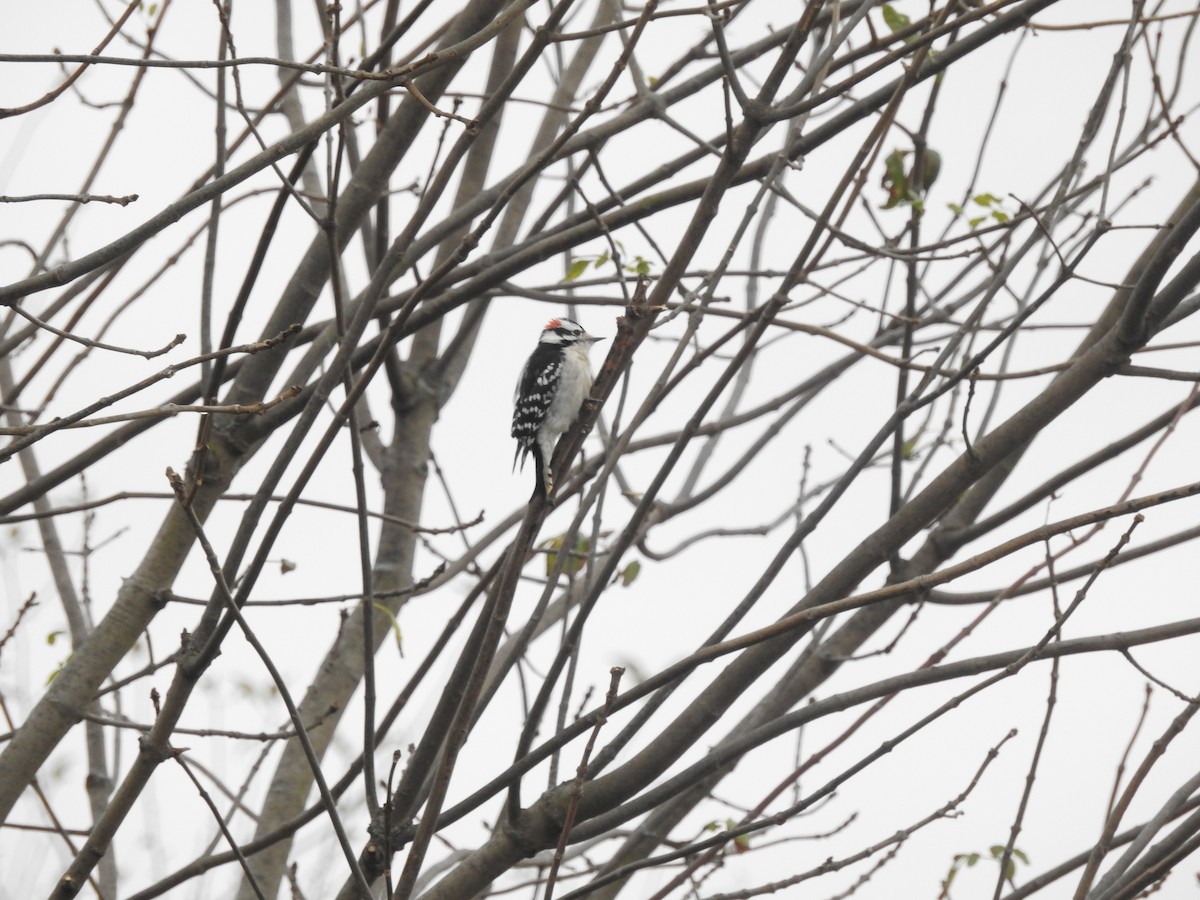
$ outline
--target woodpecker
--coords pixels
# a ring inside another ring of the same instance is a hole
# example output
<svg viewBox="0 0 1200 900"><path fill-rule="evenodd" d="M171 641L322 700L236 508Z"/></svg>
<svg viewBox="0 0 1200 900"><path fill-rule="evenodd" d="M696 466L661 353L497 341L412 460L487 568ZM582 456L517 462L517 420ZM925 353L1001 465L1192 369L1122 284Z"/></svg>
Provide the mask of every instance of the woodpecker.
<svg viewBox="0 0 1200 900"><path fill-rule="evenodd" d="M511 433L518 443L513 466L520 460L522 468L528 454L533 453L537 477L534 495L549 499L554 487L550 465L558 438L573 424L590 392L593 380L588 357L589 346L602 339L590 335L577 323L568 318L551 319L543 329L537 345L524 366L514 394L514 410Z"/></svg>

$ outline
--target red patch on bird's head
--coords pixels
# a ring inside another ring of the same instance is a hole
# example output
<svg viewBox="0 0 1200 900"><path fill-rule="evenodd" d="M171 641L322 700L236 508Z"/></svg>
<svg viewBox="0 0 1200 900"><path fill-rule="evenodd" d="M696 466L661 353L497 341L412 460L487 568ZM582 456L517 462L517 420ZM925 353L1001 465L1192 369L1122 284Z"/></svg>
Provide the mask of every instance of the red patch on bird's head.
<svg viewBox="0 0 1200 900"><path fill-rule="evenodd" d="M561 326L561 321L558 319L552 319L544 326L544 330L550 330L558 328Z"/></svg>

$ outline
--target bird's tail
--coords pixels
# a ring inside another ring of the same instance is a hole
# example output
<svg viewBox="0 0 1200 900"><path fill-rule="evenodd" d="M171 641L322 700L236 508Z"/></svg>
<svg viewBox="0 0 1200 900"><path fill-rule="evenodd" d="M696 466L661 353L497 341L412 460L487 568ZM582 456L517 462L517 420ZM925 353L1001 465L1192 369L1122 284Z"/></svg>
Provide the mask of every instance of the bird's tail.
<svg viewBox="0 0 1200 900"><path fill-rule="evenodd" d="M534 490L530 499L548 499L553 489L553 480L548 461L544 460L540 445L535 441L530 451L534 455L536 477Z"/></svg>

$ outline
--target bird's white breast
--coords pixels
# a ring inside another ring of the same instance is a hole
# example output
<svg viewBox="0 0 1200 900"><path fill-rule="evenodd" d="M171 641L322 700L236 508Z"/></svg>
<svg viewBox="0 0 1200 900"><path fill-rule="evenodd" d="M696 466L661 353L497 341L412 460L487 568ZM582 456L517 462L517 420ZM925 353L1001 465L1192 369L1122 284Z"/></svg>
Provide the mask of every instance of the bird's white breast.
<svg viewBox="0 0 1200 900"><path fill-rule="evenodd" d="M546 414L543 427L551 431L559 433L565 432L575 420L582 405L590 392L593 381L586 346L571 346L566 351L559 382L554 398Z"/></svg>

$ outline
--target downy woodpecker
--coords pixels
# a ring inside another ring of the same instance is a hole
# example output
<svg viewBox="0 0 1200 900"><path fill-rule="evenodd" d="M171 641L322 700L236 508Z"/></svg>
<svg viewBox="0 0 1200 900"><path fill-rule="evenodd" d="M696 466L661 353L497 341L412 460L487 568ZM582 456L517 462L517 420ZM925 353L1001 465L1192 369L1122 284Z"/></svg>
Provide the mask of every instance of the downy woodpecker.
<svg viewBox="0 0 1200 900"><path fill-rule="evenodd" d="M554 488L550 465L557 440L573 424L590 392L593 380L588 357L589 346L603 338L592 337L577 323L568 319L552 319L543 329L538 343L525 365L516 388L511 433L518 442L514 464L519 460L523 467L526 456L533 453L537 478L535 494L548 499Z"/></svg>

